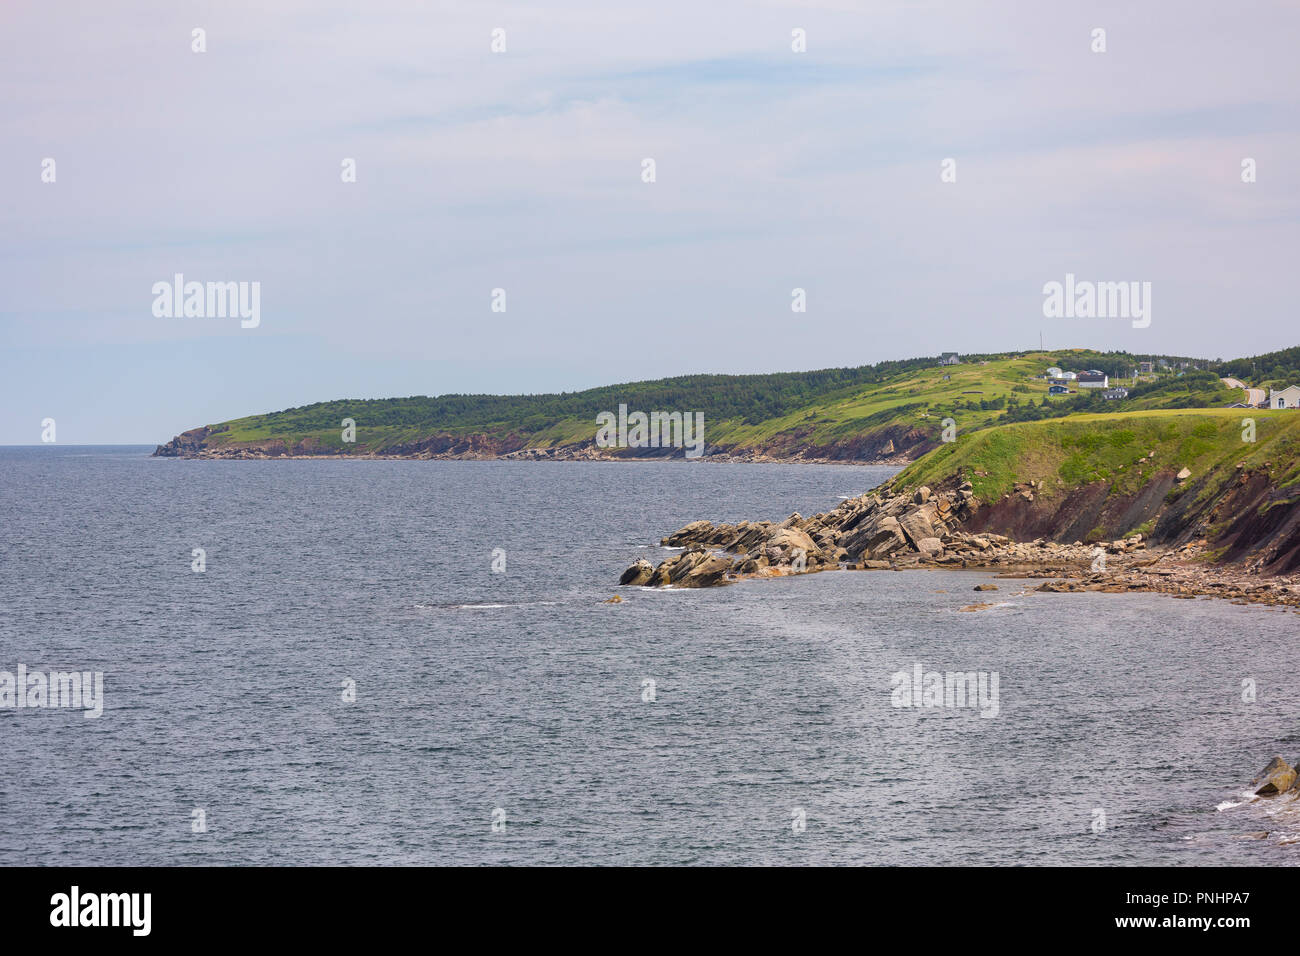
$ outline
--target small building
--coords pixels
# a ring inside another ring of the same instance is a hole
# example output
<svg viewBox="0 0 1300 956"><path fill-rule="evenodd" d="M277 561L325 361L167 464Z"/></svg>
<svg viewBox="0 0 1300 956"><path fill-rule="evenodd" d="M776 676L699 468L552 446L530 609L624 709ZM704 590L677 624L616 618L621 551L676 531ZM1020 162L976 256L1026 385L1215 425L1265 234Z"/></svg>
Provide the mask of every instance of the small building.
<svg viewBox="0 0 1300 956"><path fill-rule="evenodd" d="M1063 370L1058 367L1049 367L1045 373L1045 378L1049 379L1055 379L1063 377Z"/></svg>
<svg viewBox="0 0 1300 956"><path fill-rule="evenodd" d="M1121 387L1109 388L1102 391L1102 396L1104 400L1110 401L1126 399L1129 394L1128 389Z"/></svg>
<svg viewBox="0 0 1300 956"><path fill-rule="evenodd" d="M1154 363L1149 361L1139 362L1138 370L1139 374L1154 374Z"/></svg>
<svg viewBox="0 0 1300 956"><path fill-rule="evenodd" d="M962 363L957 352L944 352L941 355L939 364L945 366L957 365Z"/></svg>
<svg viewBox="0 0 1300 956"><path fill-rule="evenodd" d="M1063 384L1053 384L1049 386L1049 395L1057 395L1072 394L1069 388Z"/></svg>
<svg viewBox="0 0 1300 956"><path fill-rule="evenodd" d="M1078 376L1078 384L1079 388L1091 388L1106 389L1109 385L1108 375L1095 370L1082 373Z"/></svg>
<svg viewBox="0 0 1300 956"><path fill-rule="evenodd" d="M1293 409L1300 408L1300 386L1293 385L1280 390L1270 390L1268 403L1268 407L1272 409Z"/></svg>

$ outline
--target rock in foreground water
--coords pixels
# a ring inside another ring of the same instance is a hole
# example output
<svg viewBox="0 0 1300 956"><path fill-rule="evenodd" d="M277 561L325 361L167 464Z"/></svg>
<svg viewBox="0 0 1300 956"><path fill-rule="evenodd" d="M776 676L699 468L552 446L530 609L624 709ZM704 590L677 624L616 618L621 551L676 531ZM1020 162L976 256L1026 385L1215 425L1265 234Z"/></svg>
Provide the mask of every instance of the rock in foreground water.
<svg viewBox="0 0 1300 956"><path fill-rule="evenodd" d="M1297 775L1295 768L1288 764L1280 757L1274 757L1259 775L1254 782L1261 785L1254 791L1257 796L1273 796L1291 790L1296 783Z"/></svg>

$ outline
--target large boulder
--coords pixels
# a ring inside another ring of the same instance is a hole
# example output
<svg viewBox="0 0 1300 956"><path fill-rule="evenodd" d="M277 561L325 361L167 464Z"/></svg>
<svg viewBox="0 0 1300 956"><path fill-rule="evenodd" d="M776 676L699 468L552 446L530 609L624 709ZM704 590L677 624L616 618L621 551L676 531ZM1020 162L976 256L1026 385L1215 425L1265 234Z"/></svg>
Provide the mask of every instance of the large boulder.
<svg viewBox="0 0 1300 956"><path fill-rule="evenodd" d="M919 543L922 539L936 537L936 531L933 520L935 510L932 505L927 504L920 507L899 517L898 522L901 529L908 539L913 548L917 548Z"/></svg>
<svg viewBox="0 0 1300 956"><path fill-rule="evenodd" d="M671 556L663 561L656 567L652 576L646 583L653 587L665 587L671 583L673 574L678 568L682 568L681 573L686 573L695 560L694 555L698 552L683 552L683 553Z"/></svg>
<svg viewBox="0 0 1300 956"><path fill-rule="evenodd" d="M732 569L733 563L732 559L722 555L710 554L702 560L696 562L690 570L677 582L677 586L688 588L709 587L724 584L727 573Z"/></svg>
<svg viewBox="0 0 1300 956"><path fill-rule="evenodd" d="M942 541L937 537L925 537L917 541L917 549L919 553L932 556L940 554L944 550Z"/></svg>
<svg viewBox="0 0 1300 956"><path fill-rule="evenodd" d="M792 527L786 527L779 530L769 538L767 545L769 553L771 548L776 548L788 557L793 551L800 549L804 552L805 556L810 556L819 551L817 545L809 535L800 529Z"/></svg>
<svg viewBox="0 0 1300 956"><path fill-rule="evenodd" d="M692 522L660 541L663 546L680 547L703 540L711 536L714 530L712 522L705 520L699 520Z"/></svg>
<svg viewBox="0 0 1300 956"><path fill-rule="evenodd" d="M709 558L709 552L702 548L692 548L678 557L678 560L673 563L668 575L669 583L674 584L678 583L698 565Z"/></svg>
<svg viewBox="0 0 1300 956"><path fill-rule="evenodd" d="M654 574L654 566L644 558L639 558L623 573L619 581L619 585L631 585L638 586L646 584Z"/></svg>
<svg viewBox="0 0 1300 956"><path fill-rule="evenodd" d="M1291 789L1297 778L1296 770L1279 757L1275 757L1265 768L1255 782L1262 784L1254 791L1257 796L1272 796Z"/></svg>
<svg viewBox="0 0 1300 956"><path fill-rule="evenodd" d="M858 553L865 559L881 560L907 547L907 542L899 525L898 519L887 514L872 525L865 526L844 544L850 554Z"/></svg>
<svg viewBox="0 0 1300 956"><path fill-rule="evenodd" d="M1257 784L1264 780L1275 771L1290 766L1279 756L1275 756L1254 779L1252 783Z"/></svg>

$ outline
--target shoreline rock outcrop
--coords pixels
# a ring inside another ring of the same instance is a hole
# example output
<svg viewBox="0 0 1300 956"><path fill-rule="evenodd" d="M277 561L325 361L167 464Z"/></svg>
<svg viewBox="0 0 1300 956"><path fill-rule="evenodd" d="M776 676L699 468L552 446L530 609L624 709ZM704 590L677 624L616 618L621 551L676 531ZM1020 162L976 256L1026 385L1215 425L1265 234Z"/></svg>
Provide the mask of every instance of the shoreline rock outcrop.
<svg viewBox="0 0 1300 956"><path fill-rule="evenodd" d="M530 445L535 436L517 430L502 434L481 432L433 432L422 437L398 443L367 443L362 435L355 443L344 445L312 435L289 435L244 441L229 441L229 423L192 429L155 448L153 457L229 460L306 459L580 461L658 461L671 460L731 463L777 463L905 466L936 446L924 431L889 426L826 445L809 445L801 435L782 435L770 442L752 446L706 443L699 458L687 459L681 447L601 448L594 438L552 445Z"/></svg>
<svg viewBox="0 0 1300 956"><path fill-rule="evenodd" d="M705 520L693 522L662 539L660 546L687 550L670 557L654 568L642 557L623 573L620 584L703 587L725 583L742 576L773 576L855 566L864 569L911 558L944 562L992 546L988 538L976 543L956 530L973 507L974 497L968 484L937 494L925 487L909 493L873 493L844 501L832 511L806 518L796 512L779 523L764 521L715 524ZM1008 540L995 535L991 539Z"/></svg>
<svg viewBox="0 0 1300 956"><path fill-rule="evenodd" d="M1002 534L968 529L982 526L983 505L968 482L955 477L946 488L897 489L888 483L870 493L841 502L835 509L806 518L796 512L781 522L745 521L733 524L696 520L660 540L661 546L686 549L655 566L642 557L624 572L620 584L657 587L710 587L745 579L834 570L901 570L913 568L958 568L993 571L1006 578L1048 579L1031 590L1042 593L1151 591L1181 598L1218 597L1237 603L1300 608L1300 575L1275 575L1260 581L1257 566L1216 565L1210 540L1198 537L1175 547L1155 546L1141 532L1102 542L1060 542L1041 537L1021 542ZM1017 487L1016 494L1030 507L1040 489L1032 482Z"/></svg>

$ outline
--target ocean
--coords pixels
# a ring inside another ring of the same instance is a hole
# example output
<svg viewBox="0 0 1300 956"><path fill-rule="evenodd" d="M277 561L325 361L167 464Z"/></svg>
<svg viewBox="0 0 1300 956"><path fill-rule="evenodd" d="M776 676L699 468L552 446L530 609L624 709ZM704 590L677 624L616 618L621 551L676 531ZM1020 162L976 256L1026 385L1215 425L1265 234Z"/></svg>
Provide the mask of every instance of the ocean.
<svg viewBox="0 0 1300 956"><path fill-rule="evenodd" d="M0 865L21 864L652 864L1292 864L1300 825L1276 805L1240 796L1271 756L1300 757L1291 674L1298 618L1284 611L1146 594L1036 594L1023 582L968 571L830 572L682 592L616 587L618 576L637 557L662 560L658 539L695 518L731 521L822 512L888 478L891 468L698 462L196 461L150 458L151 447L0 447L0 670L103 672L102 716L71 707L0 707ZM932 671L997 676L995 706L900 706L898 677Z"/></svg>

